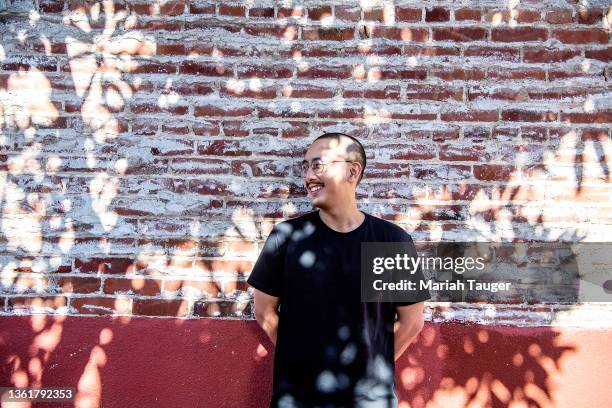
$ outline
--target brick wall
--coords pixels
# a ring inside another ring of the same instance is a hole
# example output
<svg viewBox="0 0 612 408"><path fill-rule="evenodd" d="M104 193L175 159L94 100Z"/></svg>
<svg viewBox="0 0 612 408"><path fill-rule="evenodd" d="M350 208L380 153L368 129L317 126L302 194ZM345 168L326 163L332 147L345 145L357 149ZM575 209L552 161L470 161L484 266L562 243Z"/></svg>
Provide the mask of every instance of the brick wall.
<svg viewBox="0 0 612 408"><path fill-rule="evenodd" d="M3 1L0 47L0 177L0 310L5 314L52 312L89 315L112 314L179 317L252 317L245 279L273 223L311 210L297 166L310 139L328 131L342 131L363 140L370 162L358 191L362 209L402 225L418 240L527 240L610 241L612 230L610 172L612 163L611 30L612 10L607 1L373 1L350 2L166 1L86 2L82 1ZM511 322L523 322L516 310L545 316L544 323L554 322L561 305L510 306L505 306ZM444 313L432 302L429 320L490 318L472 306Z"/></svg>

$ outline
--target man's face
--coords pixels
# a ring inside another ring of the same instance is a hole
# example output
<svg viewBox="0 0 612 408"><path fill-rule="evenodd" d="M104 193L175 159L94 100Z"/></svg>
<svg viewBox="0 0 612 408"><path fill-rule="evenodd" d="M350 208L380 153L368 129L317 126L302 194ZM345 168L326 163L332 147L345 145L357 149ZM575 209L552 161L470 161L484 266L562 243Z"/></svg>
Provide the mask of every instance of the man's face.
<svg viewBox="0 0 612 408"><path fill-rule="evenodd" d="M319 160L324 163L322 172L318 175L311 167L303 175L304 183L312 200L313 206L323 209L327 209L344 205L351 196L355 195L356 180L350 181L351 171L351 162L344 162L348 160L347 147L349 143L342 138L339 142L333 139L321 139L314 142L307 151L303 161L310 163Z"/></svg>

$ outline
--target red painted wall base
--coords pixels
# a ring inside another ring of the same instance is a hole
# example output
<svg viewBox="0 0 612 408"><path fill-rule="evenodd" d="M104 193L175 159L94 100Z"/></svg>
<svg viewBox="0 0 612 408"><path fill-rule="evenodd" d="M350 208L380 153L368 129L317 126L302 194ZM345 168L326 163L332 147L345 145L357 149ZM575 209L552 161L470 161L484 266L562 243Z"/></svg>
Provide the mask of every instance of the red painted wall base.
<svg viewBox="0 0 612 408"><path fill-rule="evenodd" d="M37 403L34 407L164 407L265 407L271 395L272 347L254 321L201 319L193 320L142 318L74 317L39 315L0 317L0 386L64 386L78 389L75 402L63 404ZM457 324L427 324L418 339L398 362L396 382L400 391L400 408L417 407L599 407L612 406L612 395L609 391L612 368L611 330L542 327L534 328L501 327ZM1 405L8 407L27 406L12 403Z"/></svg>

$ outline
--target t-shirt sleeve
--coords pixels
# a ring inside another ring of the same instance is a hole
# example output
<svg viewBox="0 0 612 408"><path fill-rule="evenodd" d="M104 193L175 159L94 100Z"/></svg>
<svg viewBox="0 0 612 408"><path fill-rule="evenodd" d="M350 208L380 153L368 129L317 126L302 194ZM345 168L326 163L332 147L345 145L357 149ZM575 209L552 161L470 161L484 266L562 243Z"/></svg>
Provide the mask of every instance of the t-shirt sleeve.
<svg viewBox="0 0 612 408"><path fill-rule="evenodd" d="M280 297L282 293L287 236L282 233L282 228L276 225L268 237L258 258L246 282L253 287L269 295L273 296Z"/></svg>
<svg viewBox="0 0 612 408"><path fill-rule="evenodd" d="M412 239L410 235L405 231L400 228L399 235L397 242L405 243L405 249L407 254L411 257L417 257L418 255L416 248ZM394 302L394 306L405 306L414 304L431 299L430 292L426 289L423 288L413 292L410 296L415 300L410 302ZM420 264L415 273L411 279L415 282L426 281Z"/></svg>

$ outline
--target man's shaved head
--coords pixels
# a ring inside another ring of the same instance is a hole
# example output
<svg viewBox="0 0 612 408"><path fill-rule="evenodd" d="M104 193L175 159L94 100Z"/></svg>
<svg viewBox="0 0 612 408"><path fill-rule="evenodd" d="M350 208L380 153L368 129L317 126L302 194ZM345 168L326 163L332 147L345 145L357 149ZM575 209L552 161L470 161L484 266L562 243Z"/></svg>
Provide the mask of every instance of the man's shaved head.
<svg viewBox="0 0 612 408"><path fill-rule="evenodd" d="M340 145L346 145L346 159L352 161L360 163L361 167L361 171L357 183L359 183L363 177L366 165L366 156L365 151L361 143L356 138L342 133L335 132L333 133L326 133L316 138L313 142L323 139L331 139L336 141Z"/></svg>

